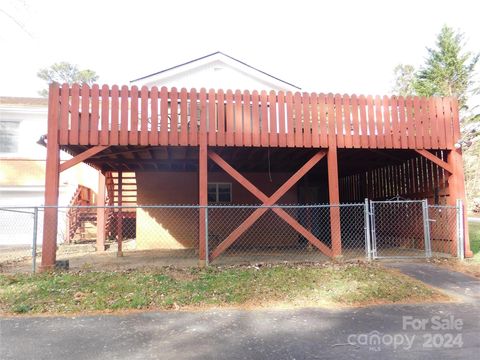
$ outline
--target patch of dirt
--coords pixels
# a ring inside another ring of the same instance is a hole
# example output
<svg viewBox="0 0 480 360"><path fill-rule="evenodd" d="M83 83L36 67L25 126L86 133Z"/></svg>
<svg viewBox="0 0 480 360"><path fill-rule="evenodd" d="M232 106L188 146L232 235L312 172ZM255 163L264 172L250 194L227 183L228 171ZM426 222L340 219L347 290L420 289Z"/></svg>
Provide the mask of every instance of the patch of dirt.
<svg viewBox="0 0 480 360"><path fill-rule="evenodd" d="M436 265L466 274L480 279L480 263L467 259L463 260L451 259L439 259L433 258L427 262L429 262Z"/></svg>

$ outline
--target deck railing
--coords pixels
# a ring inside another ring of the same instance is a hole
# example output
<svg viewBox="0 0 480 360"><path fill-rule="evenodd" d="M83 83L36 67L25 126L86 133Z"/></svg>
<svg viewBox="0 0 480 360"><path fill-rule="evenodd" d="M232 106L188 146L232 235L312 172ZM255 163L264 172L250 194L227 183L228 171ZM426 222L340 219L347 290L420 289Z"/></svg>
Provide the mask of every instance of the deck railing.
<svg viewBox="0 0 480 360"><path fill-rule="evenodd" d="M321 94L312 93L228 91L172 89L162 88L103 86L71 85L64 84L60 87L51 87L50 104L56 104L60 145L148 145L197 146L200 136L206 136L208 146L303 147L327 147L333 144L340 148L451 149L460 136L457 101L451 98L391 97Z"/></svg>

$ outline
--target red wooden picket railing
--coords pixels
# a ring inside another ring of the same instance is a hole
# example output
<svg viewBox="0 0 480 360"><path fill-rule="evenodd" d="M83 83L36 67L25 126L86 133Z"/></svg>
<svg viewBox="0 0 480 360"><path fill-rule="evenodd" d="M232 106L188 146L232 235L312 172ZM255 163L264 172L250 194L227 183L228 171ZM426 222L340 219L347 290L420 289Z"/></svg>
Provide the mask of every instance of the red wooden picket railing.
<svg viewBox="0 0 480 360"><path fill-rule="evenodd" d="M333 140L338 148L451 149L460 136L457 100L450 98L356 96L308 93L240 91L187 90L147 88L109 86L64 85L51 95L51 101L57 102L59 110L59 145L148 145L197 146L200 136L207 136L208 146L303 147L328 147Z"/></svg>

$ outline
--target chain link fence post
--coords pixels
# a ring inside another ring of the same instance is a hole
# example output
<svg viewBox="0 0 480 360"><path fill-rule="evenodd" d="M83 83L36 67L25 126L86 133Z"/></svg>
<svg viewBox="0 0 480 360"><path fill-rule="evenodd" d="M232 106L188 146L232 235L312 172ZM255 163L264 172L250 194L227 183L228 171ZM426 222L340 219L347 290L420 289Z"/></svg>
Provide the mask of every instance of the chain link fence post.
<svg viewBox="0 0 480 360"><path fill-rule="evenodd" d="M366 252L366 256L369 261L372 260L371 247L371 240L370 219L369 200L366 198L364 202L365 232L365 239L366 245L365 243Z"/></svg>
<svg viewBox="0 0 480 360"><path fill-rule="evenodd" d="M423 223L424 227L424 236L425 256L428 258L432 257L431 243L430 232L430 221L429 216L428 203L427 199L423 199L422 202Z"/></svg>
<svg viewBox="0 0 480 360"><path fill-rule="evenodd" d="M371 230L370 231L370 248L371 246L370 252L372 260L377 258L377 245L376 232L375 213L375 209L373 201L369 200L369 213L370 223L369 225Z"/></svg>
<svg viewBox="0 0 480 360"><path fill-rule="evenodd" d="M208 204L205 208L205 253L205 266L209 266L209 217L208 215L209 211Z"/></svg>
<svg viewBox="0 0 480 360"><path fill-rule="evenodd" d="M462 260L464 259L464 248L465 250L464 243L464 229L465 229L464 225L463 202L460 198L456 200L457 216L457 257Z"/></svg>
<svg viewBox="0 0 480 360"><path fill-rule="evenodd" d="M38 208L36 207L34 208L33 217L33 228L32 249L32 272L35 273L36 271L36 263L37 247L37 243L38 223Z"/></svg>

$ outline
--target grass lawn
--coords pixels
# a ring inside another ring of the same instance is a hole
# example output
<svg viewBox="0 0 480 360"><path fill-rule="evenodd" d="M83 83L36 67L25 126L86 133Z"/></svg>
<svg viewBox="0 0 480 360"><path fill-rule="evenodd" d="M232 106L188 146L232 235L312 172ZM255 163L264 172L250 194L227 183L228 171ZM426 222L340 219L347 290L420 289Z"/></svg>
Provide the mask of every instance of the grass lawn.
<svg viewBox="0 0 480 360"><path fill-rule="evenodd" d="M474 255L473 260L480 263L480 222L470 222L469 225L469 229L470 243L471 249Z"/></svg>
<svg viewBox="0 0 480 360"><path fill-rule="evenodd" d="M448 259L438 260L438 259L434 262L441 266L445 266L454 270L466 273L474 276L480 279L480 222L469 222L469 231L470 247L473 253L473 258L468 258L462 261L458 261L457 259L447 260Z"/></svg>
<svg viewBox="0 0 480 360"><path fill-rule="evenodd" d="M271 265L243 267L196 269L161 268L113 272L65 272L36 274L0 275L0 311L7 314L70 313L135 309L187 309L219 306L250 307L281 306L330 306L361 305L385 303L447 300L445 296L422 283L394 271L371 264L334 264L318 265Z"/></svg>

